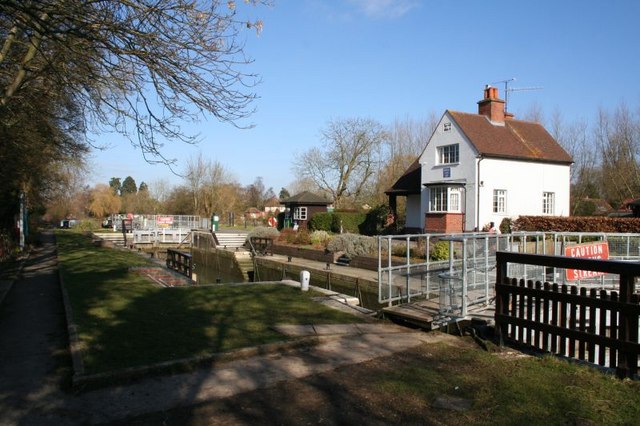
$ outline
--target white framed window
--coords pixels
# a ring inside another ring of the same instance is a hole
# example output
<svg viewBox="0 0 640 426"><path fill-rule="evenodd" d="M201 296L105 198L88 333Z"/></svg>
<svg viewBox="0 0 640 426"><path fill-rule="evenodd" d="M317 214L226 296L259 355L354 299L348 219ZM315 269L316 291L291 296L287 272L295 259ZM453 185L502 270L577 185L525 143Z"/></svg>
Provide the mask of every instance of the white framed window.
<svg viewBox="0 0 640 426"><path fill-rule="evenodd" d="M505 214L507 211L507 191L500 189L495 189L493 192L493 213L500 213Z"/></svg>
<svg viewBox="0 0 640 426"><path fill-rule="evenodd" d="M294 220L307 220L307 207L296 207L294 210Z"/></svg>
<svg viewBox="0 0 640 426"><path fill-rule="evenodd" d="M554 215L555 207L555 193L551 192L543 192L543 197L542 214L545 215Z"/></svg>
<svg viewBox="0 0 640 426"><path fill-rule="evenodd" d="M459 144L451 144L453 145L448 145L437 147L437 156L438 164L451 164L459 162Z"/></svg>
<svg viewBox="0 0 640 426"><path fill-rule="evenodd" d="M431 187L429 191L430 195L429 206L429 212L448 212L457 213L461 212L461 189L457 187L437 186L435 187Z"/></svg>

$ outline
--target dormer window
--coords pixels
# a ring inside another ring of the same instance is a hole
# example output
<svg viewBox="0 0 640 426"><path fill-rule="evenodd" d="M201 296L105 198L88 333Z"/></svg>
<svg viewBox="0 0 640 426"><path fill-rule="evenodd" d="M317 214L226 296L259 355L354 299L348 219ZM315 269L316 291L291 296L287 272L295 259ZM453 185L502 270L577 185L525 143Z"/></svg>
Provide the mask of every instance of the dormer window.
<svg viewBox="0 0 640 426"><path fill-rule="evenodd" d="M459 146L460 145L456 144L441 146L437 148L437 156L438 164L451 164L459 162Z"/></svg>
<svg viewBox="0 0 640 426"><path fill-rule="evenodd" d="M445 123L444 122L443 128L445 132L447 132L451 130L451 123L449 122Z"/></svg>

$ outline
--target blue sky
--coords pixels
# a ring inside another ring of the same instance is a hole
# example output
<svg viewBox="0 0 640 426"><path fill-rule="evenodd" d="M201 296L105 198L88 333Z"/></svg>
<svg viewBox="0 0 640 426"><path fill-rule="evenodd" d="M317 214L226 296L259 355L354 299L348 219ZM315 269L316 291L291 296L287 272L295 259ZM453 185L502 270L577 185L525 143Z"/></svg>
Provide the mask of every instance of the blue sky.
<svg viewBox="0 0 640 426"><path fill-rule="evenodd" d="M485 84L516 77L510 88L542 87L542 90L510 92L508 109L517 117L536 105L547 115L558 109L566 121L585 120L593 122L599 108L611 109L624 102L635 111L640 111L640 2L633 0L502 1L478 0L275 0L272 7L243 8L252 19L261 18L265 26L259 37L250 29L243 36L246 40L246 52L254 61L245 71L261 75L262 82L256 89L255 113L239 125L255 125L249 130L210 120L185 127L187 131L200 134L202 142L195 147L177 143L164 146L165 157L178 159L176 170L184 170L188 159L201 153L206 158L220 162L245 186L261 175L266 187L273 187L276 193L296 180L290 168L297 155L320 143L319 133L330 119L360 117L373 118L384 124L391 124L398 118L426 119L432 111L439 116L448 109L475 113ZM108 144L111 148L93 154L91 183L107 183L110 178L132 176L138 183L164 179L175 185L183 182L165 166L146 164L141 153L116 134L94 135L96 143ZM496 83L502 98L504 86Z"/></svg>

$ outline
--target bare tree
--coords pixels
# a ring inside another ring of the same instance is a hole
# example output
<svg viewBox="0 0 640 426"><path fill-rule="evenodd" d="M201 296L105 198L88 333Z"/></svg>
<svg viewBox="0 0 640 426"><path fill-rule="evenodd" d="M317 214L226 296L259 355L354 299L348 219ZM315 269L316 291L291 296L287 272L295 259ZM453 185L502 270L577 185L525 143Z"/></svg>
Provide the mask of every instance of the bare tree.
<svg viewBox="0 0 640 426"><path fill-rule="evenodd" d="M350 198L354 201L359 201L369 181L376 174L381 158L381 147L388 137L387 133L381 124L371 119L353 118L330 121L322 133L323 146L313 148L302 154L293 167L296 174L301 177L311 178L319 188L328 192L332 197L337 207L343 207L346 198Z"/></svg>
<svg viewBox="0 0 640 426"><path fill-rule="evenodd" d="M383 204L386 200L385 191L394 184L397 180L417 158L421 154L437 125L439 118L433 111L424 119L418 120L407 117L401 120L397 118L388 131L389 137L383 147L382 160L372 189L371 200L372 204Z"/></svg>
<svg viewBox="0 0 640 426"><path fill-rule="evenodd" d="M187 169L185 175L193 202L193 214L203 215L208 218L214 212L219 214L229 211L233 211L240 193L239 186L232 191L222 190L230 185L234 187L235 181L232 175L219 161L206 160L200 152L197 157L193 158L188 161Z"/></svg>
<svg viewBox="0 0 640 426"><path fill-rule="evenodd" d="M158 203L158 207L162 206L168 198L171 191L171 184L165 179L158 179L151 182L149 186L150 196Z"/></svg>
<svg viewBox="0 0 640 426"><path fill-rule="evenodd" d="M624 104L620 104L612 115L601 109L598 115L598 123L595 129L595 137L600 151L602 162L602 188L607 199L611 204L617 206L627 198L638 198L640 194L640 164L637 159L640 154L640 128L638 121Z"/></svg>
<svg viewBox="0 0 640 426"><path fill-rule="evenodd" d="M601 198L600 183L601 179L600 166L598 159L598 151L593 138L589 137L589 127L586 121L581 121L565 124L561 113L557 110L552 113L550 120L550 132L565 150L572 156L574 163L571 168L571 182L572 214L577 214L584 198Z"/></svg>
<svg viewBox="0 0 640 426"><path fill-rule="evenodd" d="M162 138L195 142L195 137L184 133L178 123L184 120L196 120L204 114L210 114L220 120L233 123L251 113L251 103L256 96L250 91L257 81L256 75L242 71L252 61L245 57L239 37L242 28L252 27L260 31L261 21L249 22L240 18L234 2L213 0L156 0L152 2L137 0L88 1L72 0L7 0L0 2L0 109L9 107L38 86L42 96L53 96L57 93L71 93L75 104L79 106L86 123L114 128L128 137L143 153L148 160L166 161L161 155ZM268 0L252 0L247 3L268 3Z"/></svg>

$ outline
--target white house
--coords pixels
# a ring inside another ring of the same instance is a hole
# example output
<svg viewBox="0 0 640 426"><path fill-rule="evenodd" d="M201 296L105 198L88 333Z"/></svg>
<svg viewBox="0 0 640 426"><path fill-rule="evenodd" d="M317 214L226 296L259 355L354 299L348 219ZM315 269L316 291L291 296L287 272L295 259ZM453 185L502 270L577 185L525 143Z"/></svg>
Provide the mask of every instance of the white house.
<svg viewBox="0 0 640 426"><path fill-rule="evenodd" d="M505 112L505 102L498 98L498 89L488 86L484 93L484 99L478 102L478 114L464 113L446 110L421 155L387 192L391 207L395 212L397 195L407 197L406 229L413 232L456 232L480 230L492 221L498 226L505 217L514 218L521 215L569 216L570 206L570 169L572 158L539 123L512 119L513 115Z"/></svg>

